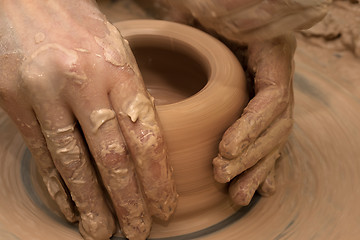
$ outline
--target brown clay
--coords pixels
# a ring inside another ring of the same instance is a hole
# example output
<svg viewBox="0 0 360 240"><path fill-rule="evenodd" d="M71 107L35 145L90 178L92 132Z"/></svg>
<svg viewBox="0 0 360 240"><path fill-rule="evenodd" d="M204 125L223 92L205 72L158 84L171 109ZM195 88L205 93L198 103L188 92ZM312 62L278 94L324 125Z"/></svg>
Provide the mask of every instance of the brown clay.
<svg viewBox="0 0 360 240"><path fill-rule="evenodd" d="M345 69L345 63L355 67L359 62L354 57L348 62L335 56L334 52L315 48L318 53L314 58L314 48L302 41L297 48L296 60L297 65L294 86L295 97L294 128L281 160L277 166L276 181L280 183L274 196L257 200L256 204L244 215L236 219L231 223L206 235L201 235L199 239L213 240L218 239L301 239L358 239L360 232L358 221L360 214L358 203L360 196L356 183L360 182L360 148L359 125L360 117L359 110L360 106L357 78L351 78L351 71L344 71L342 76L335 75ZM4 113L0 113L0 239L13 240L37 239L42 240L52 239L57 240L82 240L77 229L73 228L47 209L53 209L47 200L45 191L36 179L34 165L27 166L29 158L20 135ZM193 220L189 220L178 226L175 233L168 228L154 225L153 232L160 228L162 235L177 236L186 231L191 231L208 219L219 216L204 212L194 216ZM30 195L27 189L31 184L35 189ZM222 215L230 214L228 208L224 207ZM350 55L343 53L347 60ZM28 181L30 176L34 176L32 181ZM194 239L190 236L181 239Z"/></svg>
<svg viewBox="0 0 360 240"><path fill-rule="evenodd" d="M115 24L130 44L141 70L146 86L155 99L155 103L168 146L169 158L174 170L175 180L179 197L179 202L174 215L168 223L154 223L151 237L166 237L178 234L186 234L206 228L223 220L235 212L236 208L232 205L227 193L227 185L218 183L213 179L212 160L217 154L219 142L224 132L240 115L247 102L246 84L243 70L234 55L221 43L203 32L184 25L161 21L130 21ZM183 228L189 221L197 221L195 226ZM41 184L34 181L40 190ZM40 193L42 197L47 193Z"/></svg>
<svg viewBox="0 0 360 240"><path fill-rule="evenodd" d="M178 226L203 213L218 215L218 217L210 219L197 226L196 231L209 226L225 218L222 212L224 208L229 208L230 214L234 211L226 190L227 185L216 183L213 177L212 160L217 154L219 142L223 133L240 115L247 102L246 86L243 70L234 56L225 46L205 33L183 25L161 21L142 20L124 22L115 24L129 42L136 58L143 76L145 84L155 99L156 108L163 128L169 152L170 161L174 169L175 180L179 197L179 202L174 215L166 227L166 231L178 231ZM152 237L166 237L161 229L165 227L160 224L153 226ZM182 235L195 230L185 230Z"/></svg>

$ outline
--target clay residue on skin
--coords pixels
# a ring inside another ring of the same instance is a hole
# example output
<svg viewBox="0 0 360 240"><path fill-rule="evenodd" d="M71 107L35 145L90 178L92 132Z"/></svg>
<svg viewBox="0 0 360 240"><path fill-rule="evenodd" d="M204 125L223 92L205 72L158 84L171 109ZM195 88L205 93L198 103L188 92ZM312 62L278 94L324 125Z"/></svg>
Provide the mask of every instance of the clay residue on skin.
<svg viewBox="0 0 360 240"><path fill-rule="evenodd" d="M79 165L84 163L80 163L86 160L82 156L81 151L78 145L79 144L74 135L75 125L70 125L54 130L44 130L47 140L50 149L51 147L53 151L59 158L59 159L63 165L70 166L74 164ZM80 181L77 178L76 181Z"/></svg>
<svg viewBox="0 0 360 240"><path fill-rule="evenodd" d="M145 239L150 230L151 223L151 219L147 209L134 173L134 168L126 150L125 145L117 140L110 140L106 139L101 145L100 158L105 159L97 164L103 179L104 184L107 190L110 195L114 205L122 231L128 239Z"/></svg>
<svg viewBox="0 0 360 240"><path fill-rule="evenodd" d="M153 108L153 101L149 100L144 94L138 93L135 97L128 102L125 102L123 105L121 115L125 115L129 117L130 118L132 122L136 122L139 118L143 120L142 123L150 122L146 120L154 119L155 122L155 118Z"/></svg>
<svg viewBox="0 0 360 240"><path fill-rule="evenodd" d="M90 53L90 51L86 49L82 48L76 48L73 50L83 53Z"/></svg>
<svg viewBox="0 0 360 240"><path fill-rule="evenodd" d="M116 115L114 111L110 109L97 109L99 110L94 110L90 115L90 120L92 124L93 128L92 130L95 134L99 128L106 122L115 118Z"/></svg>
<svg viewBox="0 0 360 240"><path fill-rule="evenodd" d="M45 34L41 32L40 32L36 34L34 38L35 39L35 43L37 44L43 42L45 39Z"/></svg>
<svg viewBox="0 0 360 240"><path fill-rule="evenodd" d="M104 236L109 237L112 235L114 227L112 216L106 204L93 169L89 159L89 155L84 145L80 139L79 133L74 124L57 129L43 130L48 148L52 154L53 159L56 167L59 171L70 191L73 200L80 214L80 221L79 228L82 235L87 236L86 239L101 239L94 236ZM97 205L92 203L97 201Z"/></svg>
<svg viewBox="0 0 360 240"><path fill-rule="evenodd" d="M135 97L123 102L122 108L121 116L129 117L134 126L129 123L127 127L129 131L125 136L130 147L136 155L133 155L136 166L138 170L138 176L141 180L144 192L148 202L149 209L153 216L163 220L167 220L175 210L178 198L172 177L172 168L169 166L166 149L164 145L164 140L160 132L155 113L153 100L144 92L135 94Z"/></svg>
<svg viewBox="0 0 360 240"><path fill-rule="evenodd" d="M30 58L31 60L36 58L37 57L42 53L46 52L50 50L55 50L59 51L63 53L69 58L65 59L67 60L67 64L71 65L75 65L77 60L78 60L78 57L75 51L73 50L68 49L61 45L56 43L50 43L41 46L34 52L31 54Z"/></svg>
<svg viewBox="0 0 360 240"><path fill-rule="evenodd" d="M61 181L60 182L61 177L60 177L58 172L54 169L52 170L48 176L44 176L43 179L44 182L50 195L56 202L61 209L61 210L66 218L69 222L74 222L76 221L78 216L75 215L73 210L72 207L72 203L70 198L66 192L64 187Z"/></svg>
<svg viewBox="0 0 360 240"><path fill-rule="evenodd" d="M126 154L126 150L125 146L118 143L118 141L110 142L106 141L102 143L101 144L101 153L100 153L102 157L104 157L108 154L112 153L116 153L122 155Z"/></svg>
<svg viewBox="0 0 360 240"><path fill-rule="evenodd" d="M86 74L83 72L79 73L73 72L68 71L70 72L66 72L63 74L73 80L73 82L83 87L86 85L87 84L85 84L87 79L88 79Z"/></svg>
<svg viewBox="0 0 360 240"><path fill-rule="evenodd" d="M22 65L21 70L22 77L26 80L27 83L34 84L39 84L43 82L43 78L47 78L59 69L52 69L48 67L44 69L44 64L41 57L51 56L52 51L57 51L62 53L66 56L62 58L63 70L62 74L63 74L71 79L76 83L81 85L86 81L87 77L85 73L81 69L77 68L78 56L75 50L69 49L59 44L55 43L51 43L40 46L36 51L34 51L31 55ZM64 86L57 86L56 90L61 90Z"/></svg>
<svg viewBox="0 0 360 240"><path fill-rule="evenodd" d="M63 147L62 148L58 148L56 151L57 154L61 154L63 153L71 155L79 155L80 151L78 146L76 140L72 138L66 138L63 140L68 140L67 144Z"/></svg>
<svg viewBox="0 0 360 240"><path fill-rule="evenodd" d="M75 222L78 216L74 213L74 206L70 196L65 189L66 187L63 182L59 173L56 169L54 165L53 161L50 156L44 140L40 140L36 138L32 138L26 143L32 151L32 156L35 161L37 165L38 170L45 185L51 197L57 204L61 210L65 217L69 222ZM34 125L31 122L30 125Z"/></svg>
<svg viewBox="0 0 360 240"><path fill-rule="evenodd" d="M271 146L270 142L278 141L279 144L287 140L287 133L292 129L292 119L282 119L277 122L273 127L268 129L265 135L258 138L254 143L244 150L242 154L237 157L233 159L229 160L219 155L213 160L214 170L214 176L217 181L223 183L229 182L232 179L246 170L254 166L256 162L264 153L268 154L271 150L270 146Z"/></svg>
<svg viewBox="0 0 360 240"><path fill-rule="evenodd" d="M61 164L68 169L72 168L73 172L72 176L70 178L71 183L82 184L86 181L80 177L82 175L81 171L82 171L81 165L82 167L86 161L85 156L83 151L79 145L80 143L76 138L74 133L75 131L75 124L73 124L59 129L53 130L44 131L46 136L49 147L52 151L52 152L56 154L56 157ZM75 168L73 167L78 166Z"/></svg>
<svg viewBox="0 0 360 240"><path fill-rule="evenodd" d="M55 130L46 130L44 131L47 137L49 137L54 134L69 132L73 132L75 128L75 124L72 124L61 128L59 128Z"/></svg>
<svg viewBox="0 0 360 240"><path fill-rule="evenodd" d="M39 124L35 121L33 121L29 123L30 122L25 122L23 121L19 118L16 119L16 120L21 128L25 128L30 129L37 126Z"/></svg>
<svg viewBox="0 0 360 240"><path fill-rule="evenodd" d="M103 55L105 60L115 66L119 67L123 67L128 66L136 72L137 67L136 62L133 56L128 42L122 37L120 33L112 24L105 20L105 24L108 30L108 34L106 34L104 38L102 38L95 36L95 41L104 51Z"/></svg>

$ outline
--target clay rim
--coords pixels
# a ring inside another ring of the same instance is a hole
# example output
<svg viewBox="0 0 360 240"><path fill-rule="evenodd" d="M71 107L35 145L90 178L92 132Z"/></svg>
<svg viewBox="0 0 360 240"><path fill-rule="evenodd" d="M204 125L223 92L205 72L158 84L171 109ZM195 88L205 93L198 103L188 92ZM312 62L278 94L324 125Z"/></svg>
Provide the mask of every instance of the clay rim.
<svg viewBox="0 0 360 240"><path fill-rule="evenodd" d="M174 103L156 106L159 110L164 111L176 108L182 108L196 103L197 106L204 106L204 111L206 111L206 104L202 104L207 99L206 96L210 96L216 93L218 88L224 85L231 84L230 75L238 74L245 78L243 69L238 61L231 51L221 42L208 34L192 27L178 23L160 20L130 20L114 23L114 26L118 28L124 38L137 47L145 46L149 47L154 46L183 53L198 62L202 67L207 76L207 82L204 87L190 97ZM242 87L245 89L245 80ZM169 43L172 49L168 49Z"/></svg>

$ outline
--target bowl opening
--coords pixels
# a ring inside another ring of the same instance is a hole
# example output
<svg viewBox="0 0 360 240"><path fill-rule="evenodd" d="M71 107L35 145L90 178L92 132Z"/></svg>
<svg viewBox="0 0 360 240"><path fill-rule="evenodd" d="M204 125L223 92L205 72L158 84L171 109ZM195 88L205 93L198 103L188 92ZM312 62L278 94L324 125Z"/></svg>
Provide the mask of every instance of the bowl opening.
<svg viewBox="0 0 360 240"><path fill-rule="evenodd" d="M197 59L193 55L194 53L181 52L175 49L171 49L171 46L139 46L131 46L133 52L143 77L144 82L149 92L155 99L155 105L161 105L170 104L182 101L192 96L204 88L208 81L208 75L206 67Z"/></svg>

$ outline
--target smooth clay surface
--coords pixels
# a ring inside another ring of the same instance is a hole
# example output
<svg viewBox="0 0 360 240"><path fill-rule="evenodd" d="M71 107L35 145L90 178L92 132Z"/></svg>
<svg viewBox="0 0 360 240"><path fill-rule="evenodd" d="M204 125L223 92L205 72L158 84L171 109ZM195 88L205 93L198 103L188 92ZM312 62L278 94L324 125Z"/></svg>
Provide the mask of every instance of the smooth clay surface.
<svg viewBox="0 0 360 240"><path fill-rule="evenodd" d="M155 99L155 103L168 146L170 161L174 169L175 180L179 197L179 203L174 215L167 225L154 224L151 237L164 237L175 234L184 234L203 229L217 223L235 212L236 208L230 202L227 192L227 185L214 182L211 160L217 155L218 145L224 132L240 115L247 102L246 83L242 68L234 56L223 44L206 34L193 28L169 22L150 20L135 20L115 24L129 42L139 65L146 86ZM191 227L182 227L190 220L197 222ZM197 219L202 213L213 217L201 218Z"/></svg>
<svg viewBox="0 0 360 240"><path fill-rule="evenodd" d="M274 196L267 198L256 197L249 208L232 215L224 221L203 230L186 235L174 234L164 239L204 239L208 240L223 239L235 240L240 239L288 239L297 240L310 239L331 240L346 239L353 240L358 239L360 232L358 225L360 217L360 209L359 205L360 193L358 186L360 179L360 134L360 112L360 98L357 77L351 77L355 70L343 71L348 66L358 66L359 60L344 52L329 51L314 47L304 42L300 42L296 55L296 70L294 82L295 103L294 120L294 128L281 158L277 166L277 182L280 183ZM45 240L49 239L58 240L82 240L76 228L68 224L48 209L49 204L42 201L41 191L30 180L34 170L31 164L30 157L18 132L4 113L0 113L0 239L15 240L26 240L30 239ZM182 228L191 228L199 222L187 221ZM317 51L323 54L314 55ZM345 57L352 60L346 62ZM341 77L335 74L341 72ZM206 216L201 216L206 222Z"/></svg>

